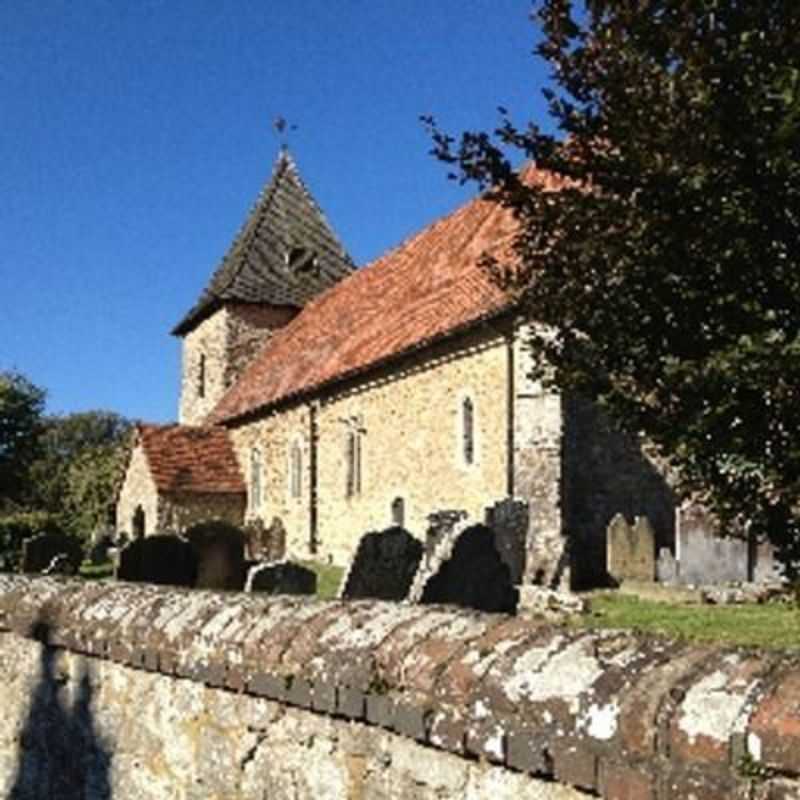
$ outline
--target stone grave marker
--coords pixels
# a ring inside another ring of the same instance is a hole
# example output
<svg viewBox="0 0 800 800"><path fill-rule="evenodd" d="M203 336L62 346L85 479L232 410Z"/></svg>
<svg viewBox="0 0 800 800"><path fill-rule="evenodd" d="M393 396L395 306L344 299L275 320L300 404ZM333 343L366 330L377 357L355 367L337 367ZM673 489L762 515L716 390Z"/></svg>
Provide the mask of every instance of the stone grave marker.
<svg viewBox="0 0 800 800"><path fill-rule="evenodd" d="M116 575L117 580L189 587L194 585L197 569L196 559L189 543L177 536L170 534L154 534L133 541L121 550L119 554Z"/></svg>
<svg viewBox="0 0 800 800"><path fill-rule="evenodd" d="M485 525L472 525L462 530L453 532L454 539L448 557L441 559L437 570L425 580L421 593L420 602L425 604L432 603L452 604L489 612L515 613L519 597L518 592L512 582L509 568L502 560L496 548L494 533Z"/></svg>
<svg viewBox="0 0 800 800"><path fill-rule="evenodd" d="M486 509L486 525L493 531L495 546L501 559L509 569L511 582L516 586L522 583L526 562L526 545L529 526L529 508L527 503L510 499L505 499Z"/></svg>
<svg viewBox="0 0 800 800"><path fill-rule="evenodd" d="M369 597L387 600L402 600L406 598L423 555L423 545L403 528L391 527L383 531L366 533L361 539L342 585L340 592L341 598L364 598Z"/></svg>
<svg viewBox="0 0 800 800"><path fill-rule="evenodd" d="M610 577L617 585L627 580L651 582L655 581L655 533L646 517L637 517L632 527L622 514L615 514L607 528L607 570Z"/></svg>
<svg viewBox="0 0 800 800"><path fill-rule="evenodd" d="M245 581L245 533L235 526L222 521L213 521L195 525L186 532L186 537L193 550L197 563L196 587L206 589L243 590Z"/></svg>
<svg viewBox="0 0 800 800"><path fill-rule="evenodd" d="M286 561L259 564L251 568L248 574L246 586L246 591L272 594L315 595L317 587L317 576L312 570L294 562Z"/></svg>
<svg viewBox="0 0 800 800"><path fill-rule="evenodd" d="M21 571L28 573L40 573L47 569L57 556L64 555L73 574L77 572L83 557L81 543L76 539L59 532L50 532L38 534L25 540L22 547Z"/></svg>

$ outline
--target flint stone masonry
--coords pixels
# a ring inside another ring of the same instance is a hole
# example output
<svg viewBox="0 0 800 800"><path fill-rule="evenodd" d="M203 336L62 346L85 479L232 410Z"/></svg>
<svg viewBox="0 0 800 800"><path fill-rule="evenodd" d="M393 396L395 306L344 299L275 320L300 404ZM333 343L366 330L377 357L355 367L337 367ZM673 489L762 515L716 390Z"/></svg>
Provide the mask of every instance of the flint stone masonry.
<svg viewBox="0 0 800 800"><path fill-rule="evenodd" d="M628 580L650 582L654 581L656 575L655 534L646 517L637 517L633 525L630 525L623 515L617 514L612 518L607 530L607 561L609 576L616 585Z"/></svg>
<svg viewBox="0 0 800 800"><path fill-rule="evenodd" d="M172 590L163 587L96 583L0 575L0 705L0 795L32 798L186 798L212 800L375 798L578 800L583 797L655 800L763 800L800 797L800 659L797 654L762 654L639 638L631 633L578 631L500 615L369 601L337 602Z"/></svg>
<svg viewBox="0 0 800 800"><path fill-rule="evenodd" d="M81 544L74 538L61 533L54 532L38 534L23 541L22 550L21 568L23 572L30 573L42 572L51 566L53 559L60 555L65 556L73 573L77 572L82 560L82 551Z"/></svg>
<svg viewBox="0 0 800 800"><path fill-rule="evenodd" d="M423 545L407 531L399 527L393 527L381 532L369 532L362 537L346 576L342 582L341 598L374 598L388 600L404 600L408 595L411 584L418 569L423 553Z"/></svg>

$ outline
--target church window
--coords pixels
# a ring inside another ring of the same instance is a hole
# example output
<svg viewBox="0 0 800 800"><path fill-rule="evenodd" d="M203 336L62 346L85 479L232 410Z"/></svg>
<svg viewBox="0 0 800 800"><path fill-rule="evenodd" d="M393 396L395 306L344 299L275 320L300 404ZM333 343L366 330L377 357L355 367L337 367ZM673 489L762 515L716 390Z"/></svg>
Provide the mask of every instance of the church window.
<svg viewBox="0 0 800 800"><path fill-rule="evenodd" d="M293 498L300 498L302 491L302 453L299 441L293 441L290 452L290 493Z"/></svg>
<svg viewBox="0 0 800 800"><path fill-rule="evenodd" d="M206 390L206 358L205 354L201 353L199 358L197 384L197 394L199 398L204 398Z"/></svg>
<svg viewBox="0 0 800 800"><path fill-rule="evenodd" d="M348 498L357 495L361 493L361 480L362 476L361 471L362 464L361 433L359 430L351 430L347 432L346 447L347 478L346 489L346 494Z"/></svg>
<svg viewBox="0 0 800 800"><path fill-rule="evenodd" d="M461 417L462 415L462 442L464 463L471 466L474 462L475 454L474 429L474 406L471 398L465 398L462 402Z"/></svg>
<svg viewBox="0 0 800 800"><path fill-rule="evenodd" d="M262 498L262 468L261 453L259 449L254 447L251 451L250 476L250 502L251 508L256 509L261 506Z"/></svg>

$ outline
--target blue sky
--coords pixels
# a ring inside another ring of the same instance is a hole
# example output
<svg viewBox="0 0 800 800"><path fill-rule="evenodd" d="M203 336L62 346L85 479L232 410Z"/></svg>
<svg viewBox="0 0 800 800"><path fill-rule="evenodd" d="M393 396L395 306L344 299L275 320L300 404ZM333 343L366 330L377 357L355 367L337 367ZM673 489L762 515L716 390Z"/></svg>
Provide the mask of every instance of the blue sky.
<svg viewBox="0 0 800 800"><path fill-rule="evenodd" d="M168 331L191 306L227 248L272 169L279 145L270 123L280 114L298 126L289 143L305 180L355 261L361 266L455 206L475 190L447 181L446 168L429 156L430 143L417 117L433 112L447 131L490 128L497 120L496 106L507 106L518 120L545 119L541 94L547 71L531 54L536 35L527 0L295 0L287 3L168 0L14 0L0 5L0 369L16 368L48 391L48 410L57 414L103 407L140 420L167 421L176 418L180 343Z"/></svg>

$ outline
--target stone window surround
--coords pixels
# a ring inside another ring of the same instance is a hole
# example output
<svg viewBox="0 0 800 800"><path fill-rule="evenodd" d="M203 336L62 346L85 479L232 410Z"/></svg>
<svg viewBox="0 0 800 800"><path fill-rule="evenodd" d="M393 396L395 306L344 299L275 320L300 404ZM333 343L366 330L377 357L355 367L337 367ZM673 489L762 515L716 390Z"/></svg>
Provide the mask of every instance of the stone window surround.
<svg viewBox="0 0 800 800"><path fill-rule="evenodd" d="M345 426L344 447L345 487L345 497L349 500L357 498L361 495L364 476L363 440L365 432L363 420L360 414L356 414L347 419L341 419Z"/></svg>
<svg viewBox="0 0 800 800"><path fill-rule="evenodd" d="M457 467L463 472L471 472L480 468L481 460L481 444L480 427L478 423L478 406L475 399L476 394L471 387L464 387L456 393L456 401L454 419L454 456ZM472 460L468 462L465 456L465 437L464 418L465 404L468 400L471 406L471 418L472 428L471 432Z"/></svg>
<svg viewBox="0 0 800 800"><path fill-rule="evenodd" d="M302 502L303 498L303 470L304 440L302 434L296 432L289 439L289 443L287 451L287 498L292 501L298 502Z"/></svg>
<svg viewBox="0 0 800 800"><path fill-rule="evenodd" d="M261 509L263 502L263 463L261 455L261 450L256 444L250 448L250 473L248 485L248 508L252 513Z"/></svg>

